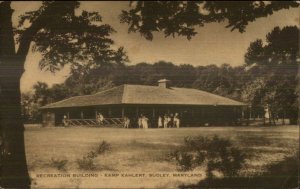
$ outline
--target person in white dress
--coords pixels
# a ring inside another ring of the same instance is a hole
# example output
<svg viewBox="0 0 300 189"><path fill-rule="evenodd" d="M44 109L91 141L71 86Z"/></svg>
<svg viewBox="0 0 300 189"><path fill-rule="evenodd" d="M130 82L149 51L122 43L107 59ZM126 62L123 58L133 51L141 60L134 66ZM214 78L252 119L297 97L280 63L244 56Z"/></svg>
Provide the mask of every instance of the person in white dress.
<svg viewBox="0 0 300 189"><path fill-rule="evenodd" d="M174 124L176 128L179 128L180 127L180 123L179 114L177 113L175 113L174 120Z"/></svg>
<svg viewBox="0 0 300 189"><path fill-rule="evenodd" d="M142 119L142 127L146 129L148 129L148 118L145 116L143 116Z"/></svg>
<svg viewBox="0 0 300 189"><path fill-rule="evenodd" d="M65 114L63 117L63 121L62 121L64 126L68 126L67 116Z"/></svg>
<svg viewBox="0 0 300 189"><path fill-rule="evenodd" d="M104 117L100 112L97 117L97 121L99 125L102 125L104 120Z"/></svg>
<svg viewBox="0 0 300 189"><path fill-rule="evenodd" d="M130 123L130 119L129 118L125 116L124 119L124 128L129 128Z"/></svg>
<svg viewBox="0 0 300 189"><path fill-rule="evenodd" d="M162 117L160 115L158 118L158 128L162 128L163 126Z"/></svg>

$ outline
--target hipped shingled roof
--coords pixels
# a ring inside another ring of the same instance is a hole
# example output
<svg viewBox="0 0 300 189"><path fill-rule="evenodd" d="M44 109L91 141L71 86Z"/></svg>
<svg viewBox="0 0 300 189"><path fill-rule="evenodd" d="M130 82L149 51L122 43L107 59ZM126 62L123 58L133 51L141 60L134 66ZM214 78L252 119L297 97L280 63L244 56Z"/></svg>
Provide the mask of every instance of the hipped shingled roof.
<svg viewBox="0 0 300 189"><path fill-rule="evenodd" d="M167 88L156 86L136 85L132 85L126 84L114 88L91 95L77 96L73 97L60 101L42 107L42 109L74 107L94 106L101 105L126 104L143 104L166 105L215 105L238 106L244 106L245 104L234 100L217 95L207 92L195 89L182 88L178 88L174 87Z"/></svg>

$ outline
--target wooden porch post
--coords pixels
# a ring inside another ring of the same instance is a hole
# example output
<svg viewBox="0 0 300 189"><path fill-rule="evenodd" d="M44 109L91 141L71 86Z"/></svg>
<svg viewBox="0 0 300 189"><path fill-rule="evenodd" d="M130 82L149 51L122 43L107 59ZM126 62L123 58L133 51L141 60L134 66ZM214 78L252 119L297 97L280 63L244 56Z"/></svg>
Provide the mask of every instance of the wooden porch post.
<svg viewBox="0 0 300 189"><path fill-rule="evenodd" d="M95 110L95 118L97 119L98 112L99 111Z"/></svg>
<svg viewBox="0 0 300 189"><path fill-rule="evenodd" d="M155 118L155 108L153 106L152 111L152 117Z"/></svg>
<svg viewBox="0 0 300 189"><path fill-rule="evenodd" d="M233 115L234 113L233 118L234 119L233 122L235 125L237 122L238 116L237 115L237 111L238 107L233 107L233 112L234 110Z"/></svg>
<svg viewBox="0 0 300 189"><path fill-rule="evenodd" d="M157 127L157 125L155 119L155 109L153 106L152 111L152 121L153 119L152 124L152 129L153 127Z"/></svg>
<svg viewBox="0 0 300 189"><path fill-rule="evenodd" d="M69 119L70 118L69 113L68 111L67 113L67 119Z"/></svg>
<svg viewBox="0 0 300 189"><path fill-rule="evenodd" d="M251 121L252 117L252 106L249 106L249 118Z"/></svg>
<svg viewBox="0 0 300 189"><path fill-rule="evenodd" d="M285 116L286 118L285 113L285 109L283 113L282 124L285 125Z"/></svg>
<svg viewBox="0 0 300 189"><path fill-rule="evenodd" d="M81 119L83 119L84 115L83 111L81 111Z"/></svg>
<svg viewBox="0 0 300 189"><path fill-rule="evenodd" d="M108 107L108 116L111 117L112 117L112 112L110 107Z"/></svg>
<svg viewBox="0 0 300 189"><path fill-rule="evenodd" d="M140 108L136 107L136 117L139 117L139 109Z"/></svg>
<svg viewBox="0 0 300 189"><path fill-rule="evenodd" d="M125 110L125 109L122 105L122 118L124 118Z"/></svg>
<svg viewBox="0 0 300 189"><path fill-rule="evenodd" d="M242 108L242 119L244 119L245 118L244 113L244 108Z"/></svg>

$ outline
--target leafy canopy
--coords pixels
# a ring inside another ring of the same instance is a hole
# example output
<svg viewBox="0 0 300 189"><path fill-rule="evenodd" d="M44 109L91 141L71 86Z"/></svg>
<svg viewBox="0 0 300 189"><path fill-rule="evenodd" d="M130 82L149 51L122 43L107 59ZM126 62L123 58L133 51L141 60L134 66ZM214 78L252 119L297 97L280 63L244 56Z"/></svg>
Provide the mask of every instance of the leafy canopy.
<svg viewBox="0 0 300 189"><path fill-rule="evenodd" d="M254 78L245 87L243 91L242 98L250 103L254 106L259 105L268 105L273 113L288 112L293 115L297 116L298 103L297 100L299 92L298 80L297 77L300 60L299 47L299 28L295 26L288 26L283 28L275 27L271 32L266 35L266 44L260 39L251 43L245 55L245 60L246 64L253 67L248 71Z"/></svg>
<svg viewBox="0 0 300 189"><path fill-rule="evenodd" d="M128 60L124 52L123 48L121 48L114 50L112 46L115 43L109 37L114 31L112 27L106 24L101 24L101 17L98 12L79 11L80 2L74 1L65 1L61 2L55 1L44 1L38 10L27 12L23 15L20 15L19 24L15 31L17 35L17 41L21 46L23 42L27 40L32 42L32 52L40 52L42 55L42 59L40 62L40 67L53 72L61 68L66 64L71 63L72 70L76 70L84 68L90 68L95 67L103 63L122 63Z"/></svg>
<svg viewBox="0 0 300 189"><path fill-rule="evenodd" d="M249 23L254 21L258 18L267 16L273 14L273 12L294 7L298 7L300 3L293 1L136 1L131 1L130 6L131 8L127 11L123 10L120 16L121 22L129 24L129 32L138 32L148 40L153 40L153 32L162 31L166 37L172 35L173 37L177 35L186 37L190 39L197 34L194 27L203 27L206 23L217 22L228 22L226 27L231 29L231 31L236 30L240 32L244 32L246 27Z"/></svg>
<svg viewBox="0 0 300 189"><path fill-rule="evenodd" d="M266 65L273 66L283 64L287 65L288 64L295 64L299 63L299 29L295 26L288 26L283 28L275 27L271 32L267 34L266 39L266 44L263 44L263 40L259 39L251 43L249 47L245 56L245 61L247 65L257 64L260 65Z"/></svg>

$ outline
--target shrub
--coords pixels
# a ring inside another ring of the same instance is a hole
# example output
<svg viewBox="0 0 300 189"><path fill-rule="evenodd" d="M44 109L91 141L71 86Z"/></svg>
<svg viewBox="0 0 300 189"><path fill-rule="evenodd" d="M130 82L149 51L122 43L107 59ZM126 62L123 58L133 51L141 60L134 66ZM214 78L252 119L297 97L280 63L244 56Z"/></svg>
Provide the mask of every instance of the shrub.
<svg viewBox="0 0 300 189"><path fill-rule="evenodd" d="M179 168L183 171L187 171L193 169L193 155L186 152L179 151L175 151L171 156L173 156L177 162L177 164L181 167Z"/></svg>
<svg viewBox="0 0 300 189"><path fill-rule="evenodd" d="M69 160L63 159L56 159L52 157L50 162L50 166L57 168L58 170L62 170L65 171L66 169L66 165L68 161Z"/></svg>
<svg viewBox="0 0 300 189"><path fill-rule="evenodd" d="M84 155L82 159L77 159L77 161L76 161L79 167L79 169L88 170L95 170L96 168L96 164L95 166L94 160L97 156L103 154L111 149L111 145L105 141L102 141L97 147L95 151L89 151L85 157Z"/></svg>
<svg viewBox="0 0 300 189"><path fill-rule="evenodd" d="M221 172L225 176L237 176L238 172L243 166L245 162L246 156L239 148L233 146L233 145L229 139L221 138L215 136L211 138L199 136L197 137L185 137L184 141L184 145L179 149L178 149L170 155L175 159L181 170L185 171L194 169L195 167L203 165L206 161L207 168L206 172L208 177L213 177L213 171L217 171Z"/></svg>
<svg viewBox="0 0 300 189"><path fill-rule="evenodd" d="M247 177L240 176L234 177L227 177L221 178L209 177L203 180L196 184L192 184L182 185L178 188L184 189L199 188L236 188L234 189L241 188L260 188L267 189L282 188L280 189L287 188L298 188L298 178L299 156L295 154L294 156L288 157L281 161L270 164L266 169L264 173Z"/></svg>
<svg viewBox="0 0 300 189"><path fill-rule="evenodd" d="M104 141L101 142L103 143L100 143L96 150L97 153L100 154L104 154L106 152L111 150L111 146L108 142Z"/></svg>
<svg viewBox="0 0 300 189"><path fill-rule="evenodd" d="M90 151L87 155L87 156L85 157L90 158L92 159L97 157L97 153L93 151Z"/></svg>
<svg viewBox="0 0 300 189"><path fill-rule="evenodd" d="M94 162L94 158L86 156L85 156L81 159L77 159L77 161L76 161L79 167L79 169L88 170L95 170L96 168L96 166Z"/></svg>

